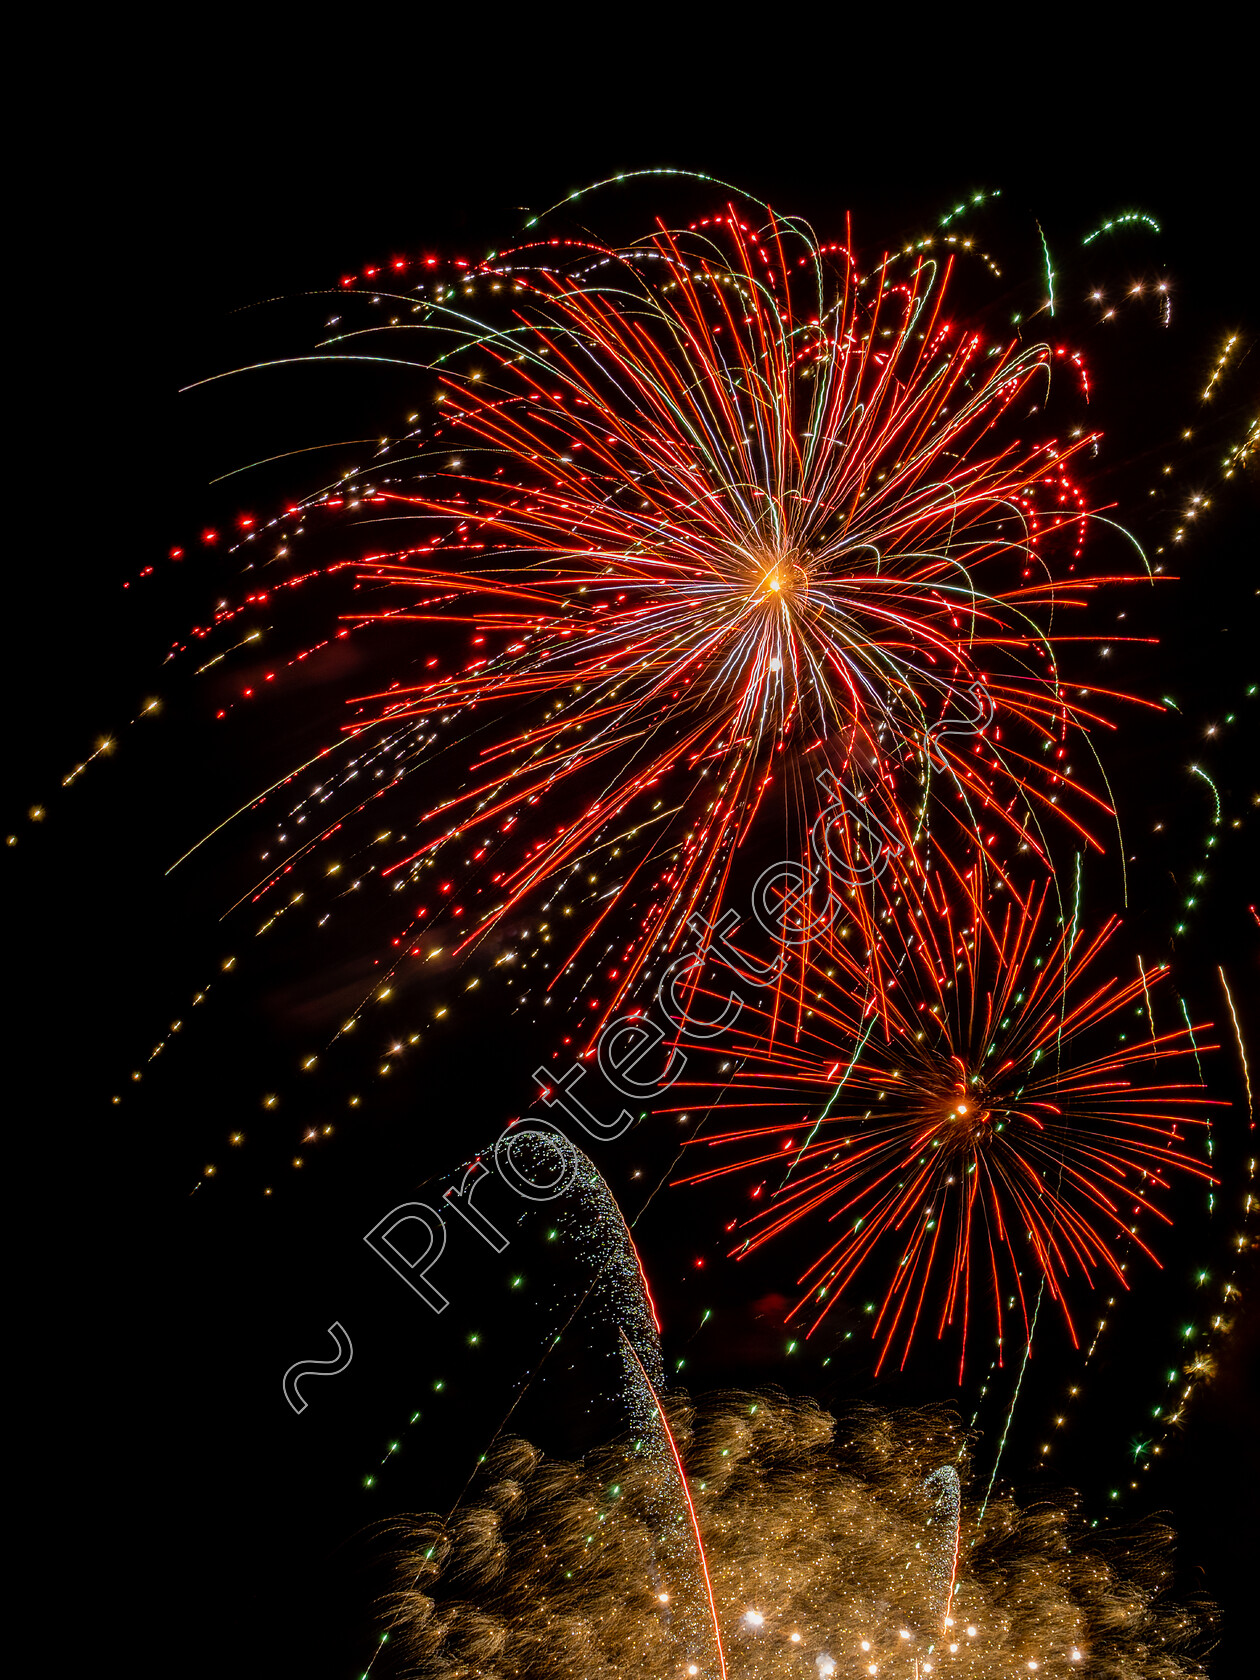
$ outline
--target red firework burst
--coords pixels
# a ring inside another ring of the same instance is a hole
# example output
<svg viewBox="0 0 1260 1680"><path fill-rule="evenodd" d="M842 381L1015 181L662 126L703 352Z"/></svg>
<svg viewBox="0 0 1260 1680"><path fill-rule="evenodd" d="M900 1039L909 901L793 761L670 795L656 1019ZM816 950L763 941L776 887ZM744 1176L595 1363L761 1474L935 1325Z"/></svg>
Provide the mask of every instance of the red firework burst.
<svg viewBox="0 0 1260 1680"><path fill-rule="evenodd" d="M457 335L441 361L440 424L422 446L418 488L375 487L373 516L422 522L423 540L361 562L360 584L409 591L407 603L353 617L476 627L479 653L457 673L365 696L349 734L383 727L420 744L460 731L460 776L407 822L412 844L390 870L406 878L456 844L480 872L484 905L455 929L462 949L599 857L604 905L585 921L577 950L616 911L615 973L599 1004L601 1020L643 982L648 964L677 945L689 918L719 904L753 824L801 858L820 813L831 810L828 866L846 880L870 872L872 853L936 855L961 878L1003 832L1045 859L1047 813L1096 846L1085 817L1111 808L1072 773L1070 743L1103 723L1084 690L1069 698L1059 678L1050 614L1082 606L1107 578L1078 571L1090 509L1068 466L1094 436L1026 435L1056 365L1080 373L1080 358L1059 347L994 340L947 317L948 268L915 254L860 267L845 245L821 246L795 225L770 221L759 232L733 211L620 252L559 242L500 255L424 306L424 323ZM469 328L465 295L478 289L512 314ZM288 874L287 853L256 895ZM408 747L408 773L426 760Z"/></svg>
<svg viewBox="0 0 1260 1680"><path fill-rule="evenodd" d="M770 1015L760 1012L731 1034L723 1054L740 1060L716 1112L755 1108L761 1121L699 1140L738 1153L734 1161L691 1176L692 1183L755 1170L754 1198L768 1204L744 1223L741 1254L821 1216L836 1233L799 1279L806 1288L795 1308L813 1332L861 1275L882 1274L882 1298L873 1325L881 1365L900 1346L903 1367L920 1324L960 1336L960 1380L976 1294L990 1296L1002 1347L1004 1297L1017 1298L1025 1339L1030 1336L1029 1279L1037 1280L1060 1305L1075 1342L1067 1286L1100 1278L1128 1287L1123 1252L1131 1246L1155 1259L1138 1228L1143 1217L1169 1222L1159 1203L1175 1174L1211 1175L1184 1146L1210 1100L1197 1079L1180 1077L1184 1059L1206 1050L1189 1029L1156 1032L1149 991L1168 970L1141 970L1131 982L1097 974L1117 922L1087 939L1069 925L1047 937L1049 885L996 916L970 908L960 920L935 885L886 913L879 935L887 948L887 976L878 1001L869 982L870 963L838 935L816 954L809 976L811 1012L794 1042L784 1043ZM1133 1035L1135 1004L1147 1027ZM785 1108L792 1119L768 1119Z"/></svg>

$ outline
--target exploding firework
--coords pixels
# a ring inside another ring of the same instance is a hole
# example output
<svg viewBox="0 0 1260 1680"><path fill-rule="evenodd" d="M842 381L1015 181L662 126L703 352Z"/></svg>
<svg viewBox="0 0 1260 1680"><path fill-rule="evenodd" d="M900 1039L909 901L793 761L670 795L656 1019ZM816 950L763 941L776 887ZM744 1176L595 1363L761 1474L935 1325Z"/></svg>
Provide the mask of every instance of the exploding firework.
<svg viewBox="0 0 1260 1680"><path fill-rule="evenodd" d="M422 285L411 326L435 340L436 415L341 493L308 499L281 521L281 565L292 566L288 531L350 514L421 529L402 546L334 562L369 599L350 619L474 644L457 670L392 681L358 700L345 732L355 778L378 778L357 812L417 773L425 784L379 873L395 887L433 887L429 869L452 870L426 925L457 955L578 883L594 887L549 985L582 986L577 953L612 958L590 1025L604 1021L681 938L689 919L716 909L753 831L808 859L808 832L831 810L828 867L843 886L895 855L935 855L960 875L1003 836L1049 860L1050 825L1088 845L1111 807L1071 766L1073 744L1091 751L1104 690L1066 690L1057 663L1063 628L1113 576L1089 570L1082 558L1092 511L1073 464L1098 436L1070 423L1085 374L1076 351L994 335L951 308L952 259L919 252L860 261L848 244L822 244L799 223L733 209L619 249L558 240L496 254L449 284ZM300 816L315 819L296 848L287 836L250 898L264 900L347 821L343 808L323 821L312 796ZM1055 369L1068 377L1056 426L1043 414ZM330 340L330 355L358 357L361 333ZM279 575L274 589L311 581L307 569Z"/></svg>
<svg viewBox="0 0 1260 1680"><path fill-rule="evenodd" d="M1154 1259L1135 1222L1142 1216L1169 1223L1163 1202L1177 1174L1211 1178L1210 1168L1187 1149L1187 1135L1203 1129L1210 1099L1193 1071L1206 1045L1187 1027L1157 1033L1149 993L1168 970L1143 970L1128 983L1099 972L1117 922L1086 938L1073 923L1047 930L1048 885L998 912L970 905L961 917L936 883L880 924L890 955L878 1004L867 981L868 960L835 936L810 971L811 1006L799 1035L790 1041L763 1010L733 1030L724 1054L741 1058L720 1099L718 1121L742 1106L757 1110L758 1122L699 1140L738 1153L738 1160L693 1175L692 1183L750 1170L760 1176L751 1194L766 1204L750 1217L737 1251L745 1252L821 1216L834 1233L800 1280L808 1286L796 1309L815 1330L862 1272L883 1275L882 1301L872 1323L881 1366L899 1345L903 1366L918 1328L959 1336L959 1377L977 1302L990 1297L1002 1347L1005 1299L1015 1303L1024 1344L1031 1335L1032 1292L1044 1287L1061 1308L1075 1342L1069 1283L1127 1285L1124 1255L1130 1244ZM1147 1029L1132 1032L1135 1005ZM792 1119L764 1118L785 1107Z"/></svg>
<svg viewBox="0 0 1260 1680"><path fill-rule="evenodd" d="M1085 1545L1068 1510L1046 1503L1027 1510L1005 1497L984 1509L941 1495L966 1478L966 1438L945 1412L858 1412L838 1423L811 1401L758 1392L673 1401L668 1408L701 1532L730 1676L906 1680L1083 1674L1171 1679L1205 1672L1194 1654L1205 1618L1168 1600L1169 1535L1153 1527L1125 1535L1123 1572L1094 1533ZM504 1441L491 1451L474 1500L447 1521L415 1519L405 1523L388 1626L410 1672L419 1676L500 1675L506 1680L612 1680L612 1676L715 1676L717 1659L710 1644L690 1642L674 1616L671 1585L660 1569L651 1459L635 1438L574 1463L551 1462L523 1440ZM949 1601L942 1599L940 1557L948 1557Z"/></svg>

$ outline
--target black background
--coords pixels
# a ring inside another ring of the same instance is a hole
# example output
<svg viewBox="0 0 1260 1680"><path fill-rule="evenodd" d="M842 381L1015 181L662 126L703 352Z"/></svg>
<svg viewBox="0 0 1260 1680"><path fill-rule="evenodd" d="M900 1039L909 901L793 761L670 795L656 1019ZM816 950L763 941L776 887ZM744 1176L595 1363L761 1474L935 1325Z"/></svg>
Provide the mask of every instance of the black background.
<svg viewBox="0 0 1260 1680"><path fill-rule="evenodd" d="M189 1199L206 1148L293 1060L302 1000L274 975L225 999L143 1102L111 1105L137 1058L234 944L216 923L236 878L230 852L173 886L162 871L208 812L228 811L320 723L315 707L234 756L213 744L193 701L163 689L160 653L212 587L199 575L137 600L119 586L234 505L206 489L277 417L263 399L199 406L176 389L225 363L227 311L424 248L480 255L535 210L612 171L659 165L702 169L837 231L846 208L874 244L991 184L1041 218L1051 238L1134 204L1160 216L1184 334L1157 368L1135 355L1117 423L1142 437L1146 380L1195 379L1223 329L1257 327L1241 90L1228 75L1229 43L1206 42L1153 62L1075 42L1023 44L977 26L923 46L934 62L911 76L888 41L795 23L771 39L645 43L642 20L542 21L508 42L470 14L466 32L378 20L294 44L207 16L164 40L103 34L35 84L45 90L16 169L10 320L13 358L7 822L18 1026L10 1056L13 1204L33 1220L13 1267L25 1345L15 1382L32 1397L14 1441L35 1488L27 1518L34 1589L51 1594L54 1643L168 1671L351 1675L370 1649L376 1521L453 1498L513 1398L567 1287L534 1226L493 1266L469 1252L456 1306L440 1326L363 1248L361 1233L428 1175L450 1169L522 1104L536 1035L489 1014L451 1031L328 1162L258 1213L257 1179ZM721 1270L714 1211L661 1198L637 1229L665 1307L668 1355L686 1383L779 1380L834 1400L867 1391L895 1402L948 1395L941 1371L871 1391L859 1365L792 1367L774 1314L782 1273ZM1218 1673L1237 1671L1253 1578L1247 1537L1256 1490L1254 1311L1242 1319L1170 1456L1125 1510L1172 1510L1186 1586L1212 1594L1226 1610ZM1184 834L1187 863L1203 812L1165 767L1254 674L1255 479L1231 491L1180 584L1168 662L1134 673L1140 690L1170 675L1187 696L1185 736L1126 742L1122 782ZM1100 1381L1109 1393L1057 1472L1082 1491L1087 1519L1104 1510L1128 1416L1126 1348L1161 1338L1200 1247L1174 1236L1165 1247L1168 1295L1147 1289ZM1254 996L1245 829L1221 869L1187 960L1209 980L1218 961ZM515 1422L556 1450L572 1450L613 1424L579 1397L598 1382L567 1352L534 1388ZM295 1419L279 1399L279 1373L296 1358L328 1356L325 1326L340 1316L355 1336L356 1364ZM1003 1469L1027 1483L1037 1427L1062 1388L1052 1340L1028 1380L1029 1431ZM67 795L58 778L153 692L168 703ZM1213 765L1232 813L1248 808L1248 751L1238 737ZM546 1281L509 1312L505 1277L515 1268ZM352 396L399 417L402 389ZM404 1444L374 1490L363 1488L392 1439ZM722 1330L688 1345L704 1304ZM341 435L335 402L310 435Z"/></svg>

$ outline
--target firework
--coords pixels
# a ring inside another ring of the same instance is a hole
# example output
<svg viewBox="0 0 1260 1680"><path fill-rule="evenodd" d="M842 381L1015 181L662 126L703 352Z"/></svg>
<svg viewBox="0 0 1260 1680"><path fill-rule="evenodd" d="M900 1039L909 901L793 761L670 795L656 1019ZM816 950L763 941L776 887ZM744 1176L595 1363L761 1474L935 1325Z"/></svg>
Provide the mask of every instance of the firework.
<svg viewBox="0 0 1260 1680"><path fill-rule="evenodd" d="M966 1476L966 1439L945 1412L859 1412L838 1422L809 1401L762 1393L711 1396L694 1408L683 1398L669 1406L709 1564L729 1675L755 1680L882 1676L887 1680L1028 1675L1191 1676L1205 1672L1193 1654L1204 1617L1167 1599L1168 1534L1155 1528L1127 1536L1123 1574L1109 1561L1096 1533L1085 1547L1067 1510L1046 1504L1023 1510L1009 1497L992 1501L982 1516L964 1493L958 1531L947 1521L949 1547L960 1540L952 1601L943 1615L932 1551L940 1524L942 1468ZM652 1467L633 1438L575 1464L548 1461L524 1441L504 1441L491 1452L474 1502L451 1519L406 1522L388 1625L412 1673L428 1677L493 1673L509 1680L698 1675L714 1673L710 1651L681 1641L658 1570Z"/></svg>
<svg viewBox="0 0 1260 1680"><path fill-rule="evenodd" d="M809 862L809 833L828 815L826 871L841 891L891 860L938 854L960 876L981 856L997 867L998 834L1048 859L1047 820L1091 846L1111 807L1071 765L1071 750L1103 727L1099 689L1066 691L1056 659L1063 625L1113 576L1087 570L1082 558L1092 509L1072 470L1098 434L1040 419L1054 369L1069 374L1069 404L1085 375L1076 351L992 335L949 309L952 263L921 253L859 262L847 243L823 245L797 223L728 210L620 249L557 240L500 254L410 301L440 377L434 416L350 489L294 507L294 522L343 512L420 529L405 545L335 562L383 605L358 607L350 623L424 626L416 635L471 636L474 652L454 671L392 681L360 699L346 729L354 777L386 777L357 811L416 773L445 791L409 805L401 853L380 868L392 886L427 887L447 858L463 883L427 923L456 955L578 883L594 890L548 985L579 986L578 952L613 953L591 1025L603 1022L681 939L689 919L717 909L753 831ZM250 898L268 895L347 819L339 809L294 846L287 836ZM328 351L354 358L359 334L340 335Z"/></svg>
<svg viewBox="0 0 1260 1680"><path fill-rule="evenodd" d="M657 1464L656 1527L658 1534L657 1557L662 1583L679 1581L682 1591L668 1587L657 1593L657 1604L671 1606L669 1622L676 1625L676 1636L689 1655L711 1652L711 1664L689 1663L689 1673L713 1673L721 1680L726 1680L728 1670L707 1555L684 1465L663 1402L623 1330L621 1339L633 1409L639 1413L636 1452Z"/></svg>
<svg viewBox="0 0 1260 1680"><path fill-rule="evenodd" d="M588 1304L605 1331L615 1324L622 1377L621 1396L650 1479L646 1487L657 1535L656 1566L661 1589L657 1601L671 1606L670 1619L688 1650L706 1650L713 1660L702 1672L725 1680L726 1666L704 1549L688 1482L660 1395L664 1382L659 1323L648 1283L631 1232L607 1183L587 1155L562 1134L533 1123L505 1131L495 1152L500 1171L527 1197L558 1203L557 1225L586 1261L589 1271L587 1286L567 1316L566 1330ZM548 1353L559 1343L559 1335L549 1338Z"/></svg>
<svg viewBox="0 0 1260 1680"><path fill-rule="evenodd" d="M939 1466L925 1480L924 1486L936 1496L936 1504L932 1521L935 1532L928 1550L930 1565L938 1594L936 1610L941 1628L948 1626L956 1583L961 1539L961 1489L957 1470L952 1464Z"/></svg>
<svg viewBox="0 0 1260 1680"><path fill-rule="evenodd" d="M861 1274L882 1273L882 1301L872 1323L881 1365L900 1347L902 1365L921 1325L938 1337L957 1332L960 1379L975 1308L990 1297L1001 1348L1006 1327L1003 1301L1013 1299L1024 1345L1031 1336L1031 1286L1044 1287L1060 1307L1076 1341L1068 1284L1128 1286L1120 1249L1130 1245L1155 1258L1136 1226L1139 1216L1170 1222L1162 1204L1176 1175L1212 1176L1186 1145L1212 1102L1191 1070L1207 1046L1187 1028L1156 1032L1149 993L1168 971L1143 969L1128 983L1100 970L1117 922L1086 938L1073 922L1053 927L1048 885L999 911L970 902L960 916L938 885L928 883L920 899L906 898L881 928L890 953L879 1008L867 979L868 960L836 936L809 972L811 1010L797 1039L787 1042L764 1011L733 1032L726 1053L742 1059L719 1102L718 1121L740 1107L757 1110L758 1123L709 1135L709 1146L737 1150L737 1160L693 1175L693 1183L737 1172L759 1174L752 1196L766 1202L747 1222L739 1253L821 1217L829 1231L824 1248L800 1279L807 1289L796 1307L814 1331ZM792 1119L769 1119L775 1109L788 1109Z"/></svg>
<svg viewBox="0 0 1260 1680"><path fill-rule="evenodd" d="M557 1227L583 1256L591 1280L578 1308L589 1302L598 1318L616 1327L622 1340L623 1363L632 1388L637 1388L639 1378L653 1396L665 1383L660 1342L661 1327L649 1283L627 1222L609 1186L591 1159L564 1134L531 1121L519 1129L509 1128L499 1142L495 1157L504 1165L509 1182L526 1196L558 1205Z"/></svg>

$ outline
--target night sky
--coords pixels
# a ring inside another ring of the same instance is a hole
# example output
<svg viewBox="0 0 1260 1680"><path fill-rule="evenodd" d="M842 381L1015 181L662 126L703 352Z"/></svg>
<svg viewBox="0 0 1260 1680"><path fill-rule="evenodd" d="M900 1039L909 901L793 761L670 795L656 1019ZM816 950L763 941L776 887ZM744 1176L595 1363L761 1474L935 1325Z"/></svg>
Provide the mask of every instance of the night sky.
<svg viewBox="0 0 1260 1680"><path fill-rule="evenodd" d="M373 684L373 661L412 657L399 638L318 672L225 727L212 717L220 690L163 672L164 650L239 574L196 539L360 459L355 449L212 486L240 463L313 441L369 437L396 426L415 395L399 371L362 376L310 369L179 397L179 386L301 341L303 308L241 306L329 286L369 264L432 249L477 258L534 211L615 170L665 165L712 173L840 237L846 209L865 248L928 226L963 195L1000 185L1007 226L1064 249L1110 213L1138 207L1160 218L1163 236L1108 259L1113 273L1173 281L1173 325L1086 338L1108 452L1089 483L1152 548L1169 528L1141 502L1228 333L1249 334L1252 362L1223 391L1212 425L1241 436L1257 392L1255 254L1236 101L1170 61L1117 99L1082 70L984 98L987 121L956 74L945 96L818 94L710 83L702 47L669 99L655 75L618 98L582 73L455 91L430 52L401 75L385 35L351 53L200 67L191 34L159 92L132 68L60 109L75 141L73 166L33 177L22 204L28 361L20 380L23 530L11 551L9 889L19 1025L10 1049L11 1121L24 1160L10 1194L51 1220L18 1259L30 1405L17 1446L40 1471L27 1531L66 1598L87 1602L74 1578L104 1570L111 1656L143 1665L156 1601L177 1627L161 1671L346 1677L361 1673L375 1637L371 1601L382 1585L377 1525L397 1512L447 1508L513 1406L512 1428L565 1455L617 1432L608 1355L580 1313L544 1362L583 1287L580 1263L499 1191L486 1197L513 1237L503 1256L453 1230L441 1278L453 1305L437 1319L364 1246L363 1233L430 1179L442 1183L530 1102L529 1073L552 1048L544 1028L482 992L384 1082L363 1067L300 1079L300 1057L370 979L392 926L375 901L315 949L301 926L255 951L250 920L219 919L250 883L265 826L252 817L172 877L163 872L188 845L326 739L344 695ZM1248 1141L1237 1054L1227 1033L1211 1081L1236 1107L1219 1123L1221 1182L1211 1217L1200 1185L1177 1190L1175 1219L1086 1372L1054 1324L1037 1343L1002 1462L1002 1481L1024 1490L1078 1488L1086 1519L1171 1512L1184 1588L1223 1607L1218 1673L1243 1671L1254 1590L1247 1543L1257 1489L1255 1261L1240 1262L1245 1308L1155 1467L1142 1471L1144 1432L1209 1298L1196 1274L1220 1275L1240 1219ZM1117 650L1110 680L1181 710L1123 721L1106 754L1131 860L1125 939L1161 956L1209 832L1213 798L1187 766L1203 764L1222 796L1220 844L1173 961L1197 1015L1223 1020L1217 965L1228 973L1257 1067L1254 744L1257 483L1254 464L1220 493L1178 561L1181 582L1100 608L1161 645ZM731 1191L669 1190L674 1143L663 1120L596 1156L634 1227L665 1321L666 1368L690 1390L774 1382L829 1403L954 1401L968 1421L977 1391L927 1346L902 1374L873 1381L857 1305L805 1351L781 1324L796 1257L773 1247L737 1267L723 1257ZM704 189L669 183L611 200L613 232L707 210ZM333 1320L349 1329L356 1354L344 1376L308 1383L303 1416L284 1405L280 1376L297 1359L327 1359ZM978 1462L989 1467L1016 1373L1009 1363L982 1402ZM1044 1471L1036 1468L1048 1422L1078 1379L1086 1390ZM119 745L66 790L58 784L107 731ZM289 1168L301 1131L336 1123L335 1141ZM1114 908L1115 878L1102 866L1084 884L1087 906ZM186 1022L139 1086L129 1078L175 1019ZM1192 439L1177 467L1185 487L1211 467ZM221 1140L238 1127L250 1143L230 1160Z"/></svg>

